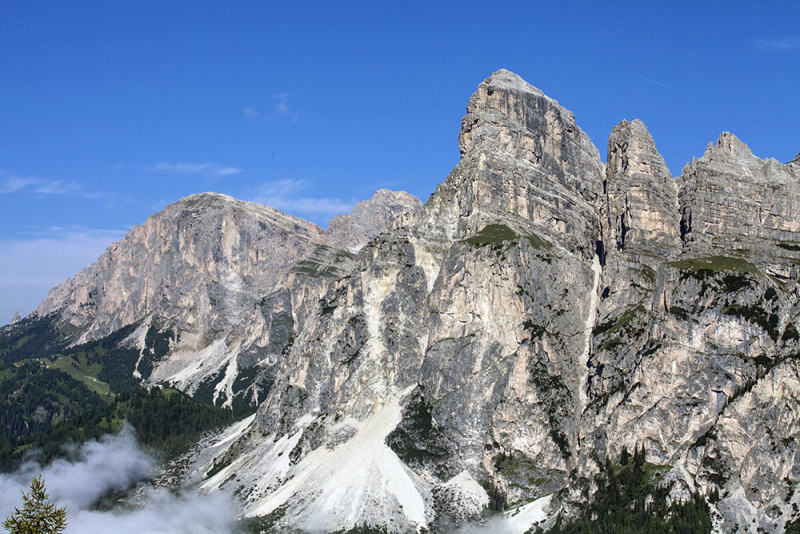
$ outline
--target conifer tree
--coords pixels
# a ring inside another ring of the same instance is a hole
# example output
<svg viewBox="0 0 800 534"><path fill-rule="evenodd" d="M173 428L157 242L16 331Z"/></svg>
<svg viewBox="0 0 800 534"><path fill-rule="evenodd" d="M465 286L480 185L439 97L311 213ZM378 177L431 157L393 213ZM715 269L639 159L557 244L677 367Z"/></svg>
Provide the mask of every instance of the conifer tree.
<svg viewBox="0 0 800 534"><path fill-rule="evenodd" d="M623 448L621 452L620 460L620 464L624 466L626 466L630 460L630 454L627 448L627 446L623 446Z"/></svg>
<svg viewBox="0 0 800 534"><path fill-rule="evenodd" d="M23 509L15 508L14 514L3 522L3 527L12 534L58 534L64 531L67 525L65 507L58 508L50 502L42 476L40 475L32 480L28 494L22 491Z"/></svg>

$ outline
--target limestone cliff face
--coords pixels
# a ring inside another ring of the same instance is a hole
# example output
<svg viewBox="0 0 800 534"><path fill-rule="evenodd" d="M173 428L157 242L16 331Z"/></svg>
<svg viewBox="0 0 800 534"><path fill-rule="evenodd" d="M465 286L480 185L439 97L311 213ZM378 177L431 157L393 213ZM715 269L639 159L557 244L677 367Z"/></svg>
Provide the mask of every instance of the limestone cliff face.
<svg viewBox="0 0 800 534"><path fill-rule="evenodd" d="M744 143L730 133L723 133L715 144L709 144L703 157L686 165L680 179L681 229L687 250L697 254L748 250L761 257L753 259L770 272L785 279L796 277L796 262L800 254L795 245L800 227L800 172L795 164L784 165L773 159L762 160L756 157Z"/></svg>
<svg viewBox="0 0 800 534"><path fill-rule="evenodd" d="M335 216L328 224L328 240L330 245L353 252L357 251L391 225L397 219L422 209L422 202L414 196L402 191L398 192L383 189L379 189L370 200L359 202L354 207L352 213Z"/></svg>
<svg viewBox="0 0 800 534"><path fill-rule="evenodd" d="M190 196L169 206L129 232L124 239L108 248L94 265L82 270L76 277L53 289L35 312L42 316L59 310L62 318L77 327L85 329L84 338L97 338L152 314L167 318L178 328L204 333L222 332L245 320L248 304L261 293L270 293L295 261L326 240L324 232L315 225L287 215L268 207L240 201L218 194L207 193Z"/></svg>
<svg viewBox="0 0 800 534"><path fill-rule="evenodd" d="M459 137L462 159L445 182L437 190L428 203L428 211L437 214L431 220L431 230L441 229L447 239L458 239L474 233L496 220L506 221L521 230L537 232L567 250L591 262L600 233L599 208L602 198L603 166L597 150L588 137L576 124L573 114L513 73L501 69L484 81L470 100Z"/></svg>
<svg viewBox="0 0 800 534"><path fill-rule="evenodd" d="M470 99L459 137L461 161L423 207L405 195L383 191L330 224L328 232L268 209L216 196L189 197L153 217L76 278L53 291L38 312L56 312L91 337L156 314L183 332L150 377L153 382L183 380L189 391L209 367L222 373L212 389L224 397L247 365L268 368L272 385L255 415L224 433L195 458L187 477L206 491L233 491L243 501L246 515L263 517L276 530L336 531L366 525L400 533L444 526L444 520L471 521L483 518L488 506L527 504L513 522L521 533L539 516L571 515L594 492L593 478L605 460L644 445L649 462L662 466L672 499L718 491L722 500L713 504L716 531L779 532L797 515L800 473L796 450L800 419L800 328L796 262L800 259L798 165L759 159L728 133L674 180L641 121L622 122L611 131L605 164L570 112L514 74L502 69L485 80Z"/></svg>
<svg viewBox="0 0 800 534"><path fill-rule="evenodd" d="M645 125L639 119L632 122L625 121L614 127L608 141L608 153L606 190L608 215L608 229L605 237L611 245L610 249L649 252L659 255L668 255L681 247L677 194L677 188L667 167Z"/></svg>
<svg viewBox="0 0 800 534"><path fill-rule="evenodd" d="M370 200L359 204L355 216L342 216L336 220L351 221L345 228L334 227L328 233L313 224L262 205L241 201L215 193L194 194L170 205L130 231L125 238L109 247L95 263L52 290L35 312L38 316L56 315L64 330L73 332L77 343L100 338L129 325L142 325L129 342L144 351L144 340L151 329L169 333L171 340L167 357L156 363L151 375L141 377L156 383L170 383L193 394L201 386L214 387L214 396L230 404L237 375L245 368L256 366L262 370L274 364L302 324L311 303L329 278L345 276L355 265L352 253L333 245L357 248L392 223L396 216L419 208L419 200L405 193L382 191ZM138 363L134 373L141 374Z"/></svg>

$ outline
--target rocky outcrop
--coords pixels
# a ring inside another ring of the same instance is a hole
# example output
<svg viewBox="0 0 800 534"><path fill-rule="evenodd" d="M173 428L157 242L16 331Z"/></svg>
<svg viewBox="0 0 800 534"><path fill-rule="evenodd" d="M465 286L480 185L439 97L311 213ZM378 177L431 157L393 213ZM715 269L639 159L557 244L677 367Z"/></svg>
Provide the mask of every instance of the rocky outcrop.
<svg viewBox="0 0 800 534"><path fill-rule="evenodd" d="M83 339L98 338L152 314L169 319L176 328L214 336L245 320L252 300L272 291L295 261L309 253L315 246L326 242L325 234L319 227L265 206L244 202L219 194L205 193L190 196L169 206L129 232L124 239L108 248L94 264L51 291L35 312L40 316L58 311L64 321L84 330Z"/></svg>
<svg viewBox="0 0 800 534"><path fill-rule="evenodd" d="M693 254L749 254L752 260L766 269L772 274L785 279L797 277L796 263L800 256L800 251L796 244L800 230L800 170L793 164L784 165L773 159L762 160L756 157L744 143L730 133L723 133L715 144L709 144L703 157L686 165L680 179L681 230L687 251Z"/></svg>
<svg viewBox="0 0 800 534"><path fill-rule="evenodd" d="M426 212L434 214L426 228L430 235L441 234L444 239L460 239L481 231L486 225L501 222L524 234L536 234L591 262L600 234L599 206L602 200L603 166L597 150L588 137L576 124L573 114L513 73L501 69L481 83L469 102L459 138L462 159L445 182L440 186L426 205Z"/></svg>
<svg viewBox="0 0 800 534"><path fill-rule="evenodd" d="M352 213L336 216L328 223L328 242L331 246L352 252L356 252L385 229L390 227L397 218L410 214L422 208L422 202L414 196L402 191L398 192L383 189L379 189L370 200L359 202L354 207Z"/></svg>
<svg viewBox="0 0 800 534"><path fill-rule="evenodd" d="M661 256L668 256L677 252L681 245L676 185L663 159L657 151L653 140L644 124L637 119L632 122L624 121L614 127L608 141L608 159L606 169L606 185L608 220L608 230L605 236L609 244L609 251L640 251Z"/></svg>

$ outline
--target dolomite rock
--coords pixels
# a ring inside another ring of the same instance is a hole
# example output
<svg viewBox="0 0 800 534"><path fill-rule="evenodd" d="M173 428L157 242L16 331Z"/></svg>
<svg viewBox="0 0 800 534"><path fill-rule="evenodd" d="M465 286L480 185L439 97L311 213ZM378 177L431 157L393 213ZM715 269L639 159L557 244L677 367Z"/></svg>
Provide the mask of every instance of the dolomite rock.
<svg viewBox="0 0 800 534"><path fill-rule="evenodd" d="M737 251L748 251L754 261L775 275L785 279L797 277L796 260L800 258L800 251L795 244L800 234L800 169L794 164L784 165L773 159L762 160L756 157L744 143L730 133L723 133L715 144L709 144L702 158L686 165L680 178L681 230L687 251L696 254L724 254Z"/></svg>
<svg viewBox="0 0 800 534"><path fill-rule="evenodd" d="M385 229L390 227L397 218L422 209L422 202L414 196L402 191L398 192L383 189L379 189L370 200L359 202L354 207L352 213L348 214L335 216L328 224L328 241L331 246L355 253Z"/></svg>
<svg viewBox="0 0 800 534"><path fill-rule="evenodd" d="M653 140L644 124L638 120L631 122L624 121L614 127L608 141L607 184L608 230L605 237L609 242L609 249L634 251L638 249L664 256L672 255L681 245L676 185L663 159L657 151Z"/></svg>
<svg viewBox="0 0 800 534"><path fill-rule="evenodd" d="M410 195L383 190L371 200L360 204L355 216L340 216L348 224L327 233L313 224L271 208L213 193L194 194L170 205L130 231L124 239L110 246L96 262L53 290L34 313L42 317L56 313L62 329L79 332L78 343L103 337L129 325L143 324L126 343L142 352L149 327L170 333L169 356L155 364L152 375L141 377L138 362L134 374L153 383L170 383L193 395L201 385L214 386L213 399L230 404L237 375L243 368L272 366L303 324L309 305L323 293L327 281L346 276L355 266L353 253L332 246L332 241L355 249L407 210L417 209L420 202Z"/></svg>
<svg viewBox="0 0 800 534"><path fill-rule="evenodd" d="M481 482L492 506L546 499L550 512L572 513L606 456L617 459L623 447L645 446L649 462L671 467L665 479L674 500L717 488L721 494L716 523L720 532L754 524L776 533L794 513L787 503L799 469L791 452L796 434L796 297L753 263L738 257L706 258L710 239L723 248L728 235L696 222L717 213L698 208L710 164L698 162L686 169L679 191L642 122L620 123L611 134L606 166L569 112L512 73L500 70L482 83L470 101L460 136L461 161L418 213L398 220L392 228L360 250L352 274L329 284L288 352L277 365L275 384L249 430L263 455L274 457L291 444L291 462L280 474L249 463L256 449L244 447L235 461L251 470L242 495L251 514L282 514L276 528L307 526L313 490L295 483L320 456L360 442L358 436L391 405L403 411L384 443L366 444L365 459L384 454L387 465L405 464L413 474L413 485L405 475L372 472L371 485L416 487L416 506L387 522L375 517L369 498L352 502L346 514L327 509L332 529L365 524L397 532L435 526L440 517L467 520L487 503L480 491L462 491L460 480ZM785 206L797 200L787 169L751 157L747 168L765 168L784 177ZM402 495L377 493L378 510ZM765 437L754 443L747 440L751 428ZM321 467L332 478L344 477L343 471ZM224 475L215 476L215 488L225 488ZM209 464L197 463L194 473L202 473Z"/></svg>
<svg viewBox="0 0 800 534"><path fill-rule="evenodd" d="M603 167L598 151L586 134L577 127L573 114L513 73L501 69L481 83L469 102L459 138L462 159L445 182L440 186L426 205L426 213L435 213L426 228L429 233L443 233L443 239L459 239L478 232L486 225L501 220L524 232L537 233L591 263L600 233L599 207L602 199Z"/></svg>
<svg viewBox="0 0 800 534"><path fill-rule="evenodd" d="M440 520L475 520L489 507L523 504L507 525L520 532L551 514L572 515L591 494L600 463L643 445L649 462L663 467L672 500L719 491L722 500L714 506L716 531L780 532L798 513L800 466L795 453L800 425L800 306L795 263L800 258L798 164L756 159L745 145L728 133L685 169L676 185L642 122L621 122L611 133L606 164L568 110L514 74L502 69L483 81L470 100L459 137L461 160L423 207L404 194L383 191L330 223L328 232L275 211L216 195L190 196L153 217L105 253L96 264L50 293L38 313L58 312L88 339L157 315L182 331L170 354L153 369L154 380L176 381L188 391L208 379L207 370L225 371L214 395L227 397L242 367L264 364L274 382L256 414L213 439L193 460L186 478L206 491L233 491L243 501L246 515L265 517L273 528L333 531L365 525L399 533L444 527ZM143 338L150 323L144 323L130 339Z"/></svg>

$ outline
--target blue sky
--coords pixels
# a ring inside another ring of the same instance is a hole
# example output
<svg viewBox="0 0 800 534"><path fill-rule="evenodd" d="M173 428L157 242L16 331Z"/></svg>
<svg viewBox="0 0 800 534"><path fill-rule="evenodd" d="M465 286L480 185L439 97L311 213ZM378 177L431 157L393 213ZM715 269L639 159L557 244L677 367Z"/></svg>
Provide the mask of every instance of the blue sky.
<svg viewBox="0 0 800 534"><path fill-rule="evenodd" d="M7 323L15 310L28 314L51 287L93 261L105 247L152 213L185 195L210 190L265 203L321 224L382 187L409 191L425 200L458 161L457 135L468 98L482 80L501 67L511 69L570 109L604 155L609 130L621 120L639 118L647 124L674 175L723 131L733 131L759 156L788 161L800 151L800 2L277 2L37 2L0 0L0 324Z"/></svg>

